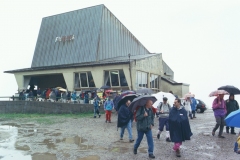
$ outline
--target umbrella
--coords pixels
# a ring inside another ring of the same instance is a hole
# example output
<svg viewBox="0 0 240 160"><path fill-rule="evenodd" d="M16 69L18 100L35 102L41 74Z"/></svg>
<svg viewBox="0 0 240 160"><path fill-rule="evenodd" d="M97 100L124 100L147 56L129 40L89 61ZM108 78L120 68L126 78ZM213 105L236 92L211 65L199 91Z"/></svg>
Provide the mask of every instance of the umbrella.
<svg viewBox="0 0 240 160"><path fill-rule="evenodd" d="M190 93L188 93L184 95L184 98L187 98L194 97L194 95Z"/></svg>
<svg viewBox="0 0 240 160"><path fill-rule="evenodd" d="M211 92L209 96L209 97L218 96L220 94L228 95L229 93L227 91L223 90L218 90Z"/></svg>
<svg viewBox="0 0 240 160"><path fill-rule="evenodd" d="M61 89L63 87L56 87L56 89Z"/></svg>
<svg viewBox="0 0 240 160"><path fill-rule="evenodd" d="M120 96L116 99L116 105L115 109L118 110L120 106L124 103L126 99L129 99L130 101L134 101L132 100L138 96L135 91L124 91L126 92L122 92Z"/></svg>
<svg viewBox="0 0 240 160"><path fill-rule="evenodd" d="M108 89L112 87L105 85L100 88L101 89Z"/></svg>
<svg viewBox="0 0 240 160"><path fill-rule="evenodd" d="M224 90L231 94L231 93L235 95L236 94L240 94L240 90L236 87L228 85L224 86L221 87L217 89L219 90Z"/></svg>
<svg viewBox="0 0 240 160"><path fill-rule="evenodd" d="M240 127L240 110L235 110L237 111L231 112L225 119L225 123L226 121L227 126L236 127Z"/></svg>
<svg viewBox="0 0 240 160"><path fill-rule="evenodd" d="M148 95L144 95L140 96L134 99L130 105L129 108L133 113L134 111L139 106L144 106L148 100L151 100L154 104L157 100L158 99L154 96Z"/></svg>
<svg viewBox="0 0 240 160"><path fill-rule="evenodd" d="M140 89L136 91L136 93L141 94L146 94L144 93L149 94L150 94L154 93L152 89L148 88L142 88L144 89Z"/></svg>
<svg viewBox="0 0 240 160"><path fill-rule="evenodd" d="M59 91L67 92L67 90L63 88L60 88Z"/></svg>
<svg viewBox="0 0 240 160"><path fill-rule="evenodd" d="M163 97L169 98L168 99L168 104L169 102L170 106L173 106L174 102L176 98L173 94L165 92L158 92L157 94L153 94L153 97L154 95L157 99L157 100L153 105L154 108L158 108L157 107L160 102L163 102Z"/></svg>

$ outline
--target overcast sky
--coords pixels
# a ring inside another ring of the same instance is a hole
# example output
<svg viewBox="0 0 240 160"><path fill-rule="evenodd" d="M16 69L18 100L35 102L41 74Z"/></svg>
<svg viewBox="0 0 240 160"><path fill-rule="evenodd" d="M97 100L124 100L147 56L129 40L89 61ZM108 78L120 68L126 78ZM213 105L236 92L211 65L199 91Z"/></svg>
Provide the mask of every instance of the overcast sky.
<svg viewBox="0 0 240 160"><path fill-rule="evenodd" d="M240 28L240 0L234 0L150 0L146 1L128 0L87 0L83 1L69 0L44 0L40 1L18 0L0 0L0 20L1 25L0 34L0 50L1 58L0 77L1 81L0 86L0 96L9 96L14 94L17 90L17 84L14 75L2 73L7 70L26 68L30 67L39 31L42 18L52 15L66 12L100 4L104 4L132 33L151 53L163 53L163 57L166 63L171 67L175 74L175 81L190 84L190 91L209 105L213 99L208 97L209 93L214 90L223 85L233 85L240 88L239 74ZM240 96L235 97L240 100Z"/></svg>

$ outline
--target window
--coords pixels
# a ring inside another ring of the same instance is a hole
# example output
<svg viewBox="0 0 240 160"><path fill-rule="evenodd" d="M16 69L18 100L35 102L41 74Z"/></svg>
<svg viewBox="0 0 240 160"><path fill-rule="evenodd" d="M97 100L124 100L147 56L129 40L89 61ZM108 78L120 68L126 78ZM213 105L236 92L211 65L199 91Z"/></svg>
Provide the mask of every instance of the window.
<svg viewBox="0 0 240 160"><path fill-rule="evenodd" d="M80 84L79 73L75 73L75 79L74 83L75 81L74 86L76 88L80 88Z"/></svg>
<svg viewBox="0 0 240 160"><path fill-rule="evenodd" d="M75 77L74 86L76 88L82 88L95 87L95 83L92 76L91 72L83 72L79 73L75 73Z"/></svg>
<svg viewBox="0 0 240 160"><path fill-rule="evenodd" d="M151 88L155 88L159 89L159 76L154 74L151 74L150 80L150 84Z"/></svg>
<svg viewBox="0 0 240 160"><path fill-rule="evenodd" d="M120 82L121 86L128 86L128 84L124 73L123 70L119 70Z"/></svg>
<svg viewBox="0 0 240 160"><path fill-rule="evenodd" d="M136 86L137 90L139 88L147 88L148 87L147 83L148 85L148 74L144 72L138 71L136 73Z"/></svg>
<svg viewBox="0 0 240 160"><path fill-rule="evenodd" d="M88 87L88 84L87 73L80 73L80 75L81 87Z"/></svg>

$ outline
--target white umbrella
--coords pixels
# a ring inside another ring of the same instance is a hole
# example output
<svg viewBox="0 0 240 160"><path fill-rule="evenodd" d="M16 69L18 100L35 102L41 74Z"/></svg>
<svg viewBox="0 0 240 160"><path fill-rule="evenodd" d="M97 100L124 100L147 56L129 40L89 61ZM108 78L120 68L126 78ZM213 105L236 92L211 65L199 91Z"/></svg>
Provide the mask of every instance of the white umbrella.
<svg viewBox="0 0 240 160"><path fill-rule="evenodd" d="M60 88L59 91L67 92L67 90L63 88Z"/></svg>
<svg viewBox="0 0 240 160"><path fill-rule="evenodd" d="M176 98L173 94L165 92L159 92L155 94L151 94L157 98L157 100L153 105L154 108L158 108L157 107L160 102L163 102L163 97L169 98L168 99L168 104L169 102L170 106L173 106L174 102Z"/></svg>

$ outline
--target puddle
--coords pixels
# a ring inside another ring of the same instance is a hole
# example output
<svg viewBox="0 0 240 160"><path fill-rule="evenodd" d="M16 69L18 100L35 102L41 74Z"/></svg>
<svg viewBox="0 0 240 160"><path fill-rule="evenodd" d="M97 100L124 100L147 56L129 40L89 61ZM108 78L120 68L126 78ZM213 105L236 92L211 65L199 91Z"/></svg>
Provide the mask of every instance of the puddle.
<svg viewBox="0 0 240 160"><path fill-rule="evenodd" d="M27 145L24 145L22 146L18 144L18 142L15 143L15 148L18 150L29 151L30 149L31 148Z"/></svg>
<svg viewBox="0 0 240 160"><path fill-rule="evenodd" d="M95 155L91 155L93 156L83 157L85 158L80 158L77 160L100 160L100 157Z"/></svg>
<svg viewBox="0 0 240 160"><path fill-rule="evenodd" d="M51 139L46 139L42 142L43 143L39 145L46 145L48 149L56 149L56 145L54 143Z"/></svg>
<svg viewBox="0 0 240 160"><path fill-rule="evenodd" d="M56 155L57 154L43 153L37 153L32 155L32 160L57 160Z"/></svg>
<svg viewBox="0 0 240 160"><path fill-rule="evenodd" d="M63 133L46 133L43 135L55 136L59 136Z"/></svg>
<svg viewBox="0 0 240 160"><path fill-rule="evenodd" d="M64 138L63 141L64 142L68 144L75 144L79 146L80 150L84 150L93 149L93 145L83 144L81 144L88 141L88 140L78 136L74 136L76 137L72 137Z"/></svg>
<svg viewBox="0 0 240 160"><path fill-rule="evenodd" d="M15 149L15 145L18 134L18 128L12 125L13 126L9 126L5 124L6 125L0 126L0 146L1 160L17 159L26 160L31 160L31 156L29 155L24 155L24 152L22 150L28 149L28 147L26 146L21 146L20 148L21 150L17 150Z"/></svg>
<svg viewBox="0 0 240 160"><path fill-rule="evenodd" d="M5 123L0 125L4 125L5 127L5 125L13 127L18 127L22 126L16 123Z"/></svg>

